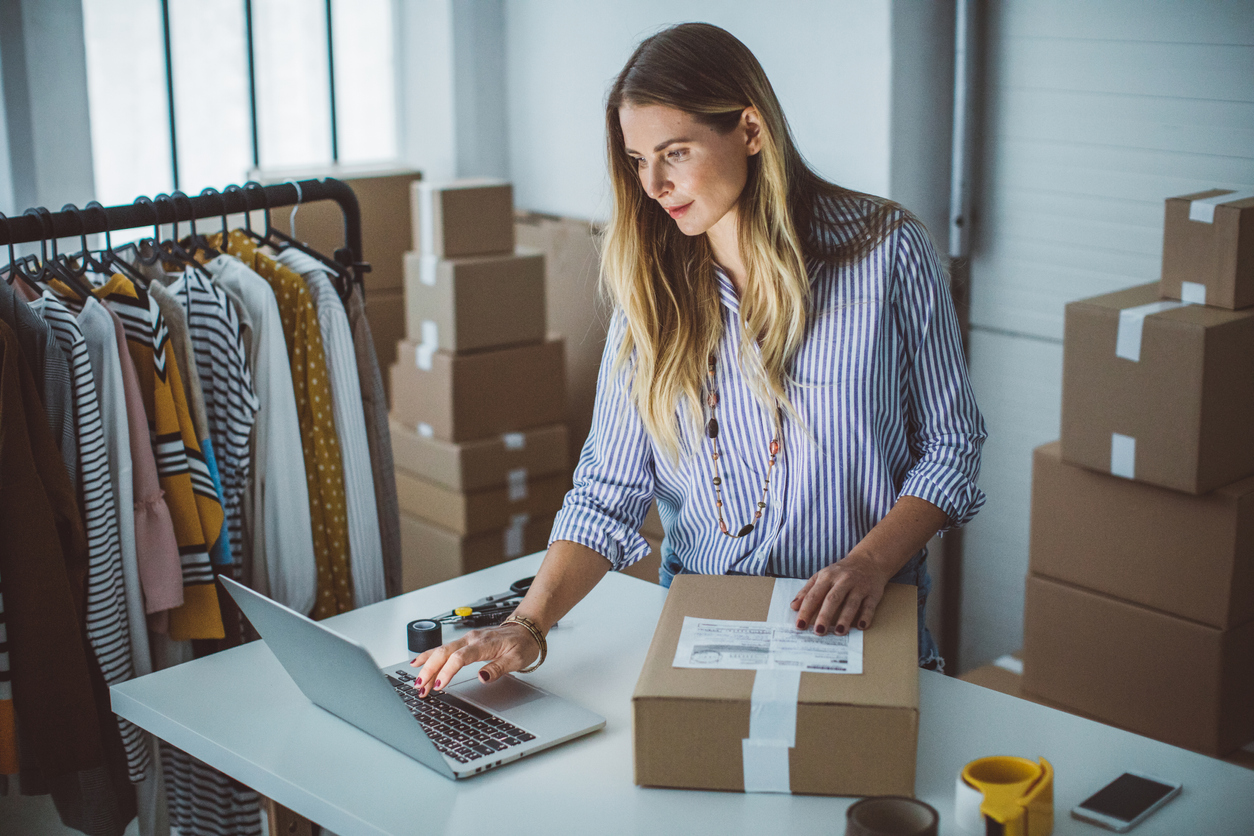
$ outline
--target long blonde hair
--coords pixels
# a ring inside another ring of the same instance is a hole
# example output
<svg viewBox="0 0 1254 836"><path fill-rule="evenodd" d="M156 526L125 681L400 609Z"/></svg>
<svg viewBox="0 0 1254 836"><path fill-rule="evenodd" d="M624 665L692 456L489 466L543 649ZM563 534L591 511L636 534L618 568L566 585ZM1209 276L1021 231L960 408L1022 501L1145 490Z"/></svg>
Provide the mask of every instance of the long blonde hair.
<svg viewBox="0 0 1254 836"><path fill-rule="evenodd" d="M774 416L776 403L792 419L798 419L787 393L789 362L805 338L810 310L808 260L844 265L861 259L901 223L897 205L833 185L810 170L796 148L779 102L762 68L749 49L727 31L708 24L688 23L666 29L641 42L611 87L606 104L607 156L614 198L612 218L605 231L602 252L602 287L612 304L622 311L626 327L614 370L631 367L631 397L651 438L672 461L677 461L701 432L707 357L715 352L723 332L712 250L706 235L684 236L661 206L644 192L635 162L627 155L619 117L620 107L659 105L677 109L724 134L736 128L746 107L756 108L761 124L761 151L749 158L748 179L738 203L738 240L747 275L739 308L741 365L755 398Z"/></svg>

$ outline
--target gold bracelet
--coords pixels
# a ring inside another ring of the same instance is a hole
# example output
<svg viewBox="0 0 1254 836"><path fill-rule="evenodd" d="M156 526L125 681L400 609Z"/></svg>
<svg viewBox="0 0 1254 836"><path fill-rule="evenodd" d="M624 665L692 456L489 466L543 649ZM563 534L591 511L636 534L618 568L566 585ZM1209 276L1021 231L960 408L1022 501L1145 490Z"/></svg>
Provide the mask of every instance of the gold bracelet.
<svg viewBox="0 0 1254 836"><path fill-rule="evenodd" d="M534 621L526 617L512 614L502 622L501 626L511 623L519 624L529 632L539 647L539 660L534 664L519 671L519 673L528 673L534 671L543 664L547 655L547 643L545 638Z"/></svg>

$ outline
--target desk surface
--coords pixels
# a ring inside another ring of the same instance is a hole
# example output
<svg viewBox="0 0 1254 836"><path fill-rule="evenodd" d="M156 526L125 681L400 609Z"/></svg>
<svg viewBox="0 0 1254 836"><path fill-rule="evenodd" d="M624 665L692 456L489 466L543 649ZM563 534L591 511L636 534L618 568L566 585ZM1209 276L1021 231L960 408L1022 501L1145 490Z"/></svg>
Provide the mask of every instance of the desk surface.
<svg viewBox="0 0 1254 836"><path fill-rule="evenodd" d="M850 799L649 789L633 786L630 698L666 594L654 584L611 573L551 634L549 659L530 679L606 716L605 730L469 780L451 782L308 702L261 641L113 686L115 712L338 834L470 833L496 827L509 834L598 833L840 833ZM1110 832L1070 819L1069 808L1128 767L1181 780L1184 793L1135 830L1135 834L1254 834L1254 772L948 677L921 670L921 711L916 792L940 811L943 833L955 833L952 806L955 776L966 762L991 753L1047 757L1056 769L1056 834L1100 834ZM503 589L537 570L542 555L533 555L329 619L331 627L364 643L381 665L406 659L405 623Z"/></svg>

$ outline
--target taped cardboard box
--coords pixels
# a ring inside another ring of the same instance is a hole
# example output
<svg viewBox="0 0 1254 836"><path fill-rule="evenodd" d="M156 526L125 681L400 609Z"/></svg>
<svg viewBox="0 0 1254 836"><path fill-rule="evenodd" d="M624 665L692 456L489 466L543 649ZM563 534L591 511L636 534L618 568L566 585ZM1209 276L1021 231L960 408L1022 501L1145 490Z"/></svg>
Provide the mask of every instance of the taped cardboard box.
<svg viewBox="0 0 1254 836"><path fill-rule="evenodd" d="M507 433L460 443L448 442L419 434L415 428L407 428L391 415L390 428L395 467L454 491L470 492L488 488L514 485L545 476L568 473L568 441L566 426L561 424Z"/></svg>
<svg viewBox="0 0 1254 836"><path fill-rule="evenodd" d="M411 185L422 178L419 171L401 164L382 164L378 165L329 166L265 170L253 173L253 178L264 184L281 183L290 180L331 177L345 181L356 194L361 215L363 259L371 264L371 270L363 277L368 299L375 290L400 290L403 284L403 254L413 248L411 211ZM332 201L321 201L301 205L295 216L295 231L290 226L292 207L282 207L271 210L271 222L275 227L329 256L345 245L344 216L338 205Z"/></svg>
<svg viewBox="0 0 1254 836"><path fill-rule="evenodd" d="M416 226L413 231L413 239L422 254L448 258L495 253L512 253L515 247L512 190L511 184L505 181L485 178L473 178L441 183L416 182L411 189L412 213Z"/></svg>
<svg viewBox="0 0 1254 836"><path fill-rule="evenodd" d="M1158 284L1147 284L1066 305L1062 407L1062 456L1065 461L1112 474L1194 494L1204 493L1254 474L1254 342L1254 310L1234 311L1158 299Z"/></svg>
<svg viewBox="0 0 1254 836"><path fill-rule="evenodd" d="M573 452L581 451L591 426L596 386L609 317L601 305L598 296L600 257L596 245L597 227L587 220L532 213L518 212L515 228L518 243L541 250L545 258L547 327L566 336L567 418Z"/></svg>
<svg viewBox="0 0 1254 836"><path fill-rule="evenodd" d="M403 512L400 516L402 557L402 590L408 592L545 549L553 524L553 515L516 520L505 528L470 536L464 536Z"/></svg>
<svg viewBox="0 0 1254 836"><path fill-rule="evenodd" d="M737 791L746 789L745 741L751 738L751 713L755 704L755 680L765 671L676 668L673 664L685 617L761 621L769 615L775 578L679 575L672 585L632 699L634 724L635 784L650 786ZM919 699L917 656L917 590L913 587L889 583L872 628L864 633L863 674L801 673L795 704L795 744L777 766L782 768L782 785L793 793L832 795L914 795Z"/></svg>
<svg viewBox="0 0 1254 836"><path fill-rule="evenodd" d="M410 252L405 255L405 293L406 329L409 340L454 353L519 343L543 341L545 334L545 299L544 258L539 252L520 250L512 254L443 259L438 256Z"/></svg>
<svg viewBox="0 0 1254 836"><path fill-rule="evenodd" d="M398 469L395 473L400 509L414 516L420 517L460 535L472 535L504 527L520 515L532 517L555 514L561 507L570 485L569 476L563 474L467 493L457 492Z"/></svg>
<svg viewBox="0 0 1254 836"><path fill-rule="evenodd" d="M1225 631L1046 577L1030 573L1026 587L1023 690L1145 736L1216 756L1223 756L1254 739L1254 620Z"/></svg>
<svg viewBox="0 0 1254 836"><path fill-rule="evenodd" d="M1030 554L1031 571L1222 629L1233 627L1254 619L1254 478L1247 478L1207 494L1196 496L1109 476L1063 462L1057 441L1034 450Z"/></svg>
<svg viewBox="0 0 1254 836"><path fill-rule="evenodd" d="M1161 282L1161 296L1231 309L1241 309L1254 305L1254 190L1211 189L1203 192L1166 199Z"/></svg>
<svg viewBox="0 0 1254 836"><path fill-rule="evenodd" d="M423 434L446 441L461 442L562 422L565 410L563 339L551 337L546 342L465 354L434 351L408 340L399 343L397 361L390 367L392 414L402 425L415 427Z"/></svg>

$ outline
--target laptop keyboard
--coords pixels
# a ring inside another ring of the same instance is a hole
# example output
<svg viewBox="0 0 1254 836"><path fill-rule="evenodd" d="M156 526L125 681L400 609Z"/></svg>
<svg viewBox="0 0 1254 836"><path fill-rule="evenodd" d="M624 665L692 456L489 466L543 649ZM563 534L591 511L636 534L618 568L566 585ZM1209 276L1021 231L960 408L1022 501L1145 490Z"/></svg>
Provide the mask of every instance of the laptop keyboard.
<svg viewBox="0 0 1254 836"><path fill-rule="evenodd" d="M415 678L401 671L387 677L410 711L440 752L463 763L494 754L535 739L534 735L455 696L442 692L434 692L426 698L419 698L412 686Z"/></svg>

